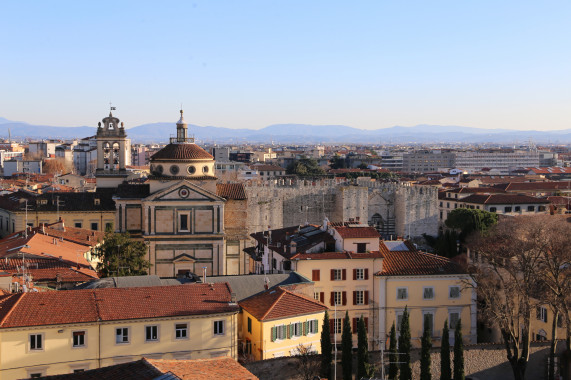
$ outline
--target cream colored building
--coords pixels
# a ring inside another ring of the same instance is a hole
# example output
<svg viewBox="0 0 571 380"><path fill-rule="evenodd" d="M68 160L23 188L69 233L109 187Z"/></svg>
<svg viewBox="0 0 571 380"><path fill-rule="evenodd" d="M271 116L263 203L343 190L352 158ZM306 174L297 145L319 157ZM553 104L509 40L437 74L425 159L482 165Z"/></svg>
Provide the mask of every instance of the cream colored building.
<svg viewBox="0 0 571 380"><path fill-rule="evenodd" d="M321 349L320 338L324 314L327 307L320 302L296 293L277 287L260 294L255 295L239 302L241 308L240 319L240 338L245 356L255 360L261 360L287 356L294 356L298 354L301 345L311 351L319 354Z"/></svg>
<svg viewBox="0 0 571 380"><path fill-rule="evenodd" d="M206 275L226 275L224 215L224 207L225 199L216 195L215 163L212 156L194 143L194 139L187 136L187 125L183 118L181 110L181 116L177 124L177 135L171 139L170 143L151 157L150 162L151 175L147 184L120 184L114 198L116 206L116 231L121 232L127 231L148 243L149 248L148 259L151 263L151 273L164 277L171 277L190 272L201 275L206 268Z"/></svg>
<svg viewBox="0 0 571 380"><path fill-rule="evenodd" d="M194 359L227 356L237 359L237 315L239 308L233 300L227 284L194 284L188 285L141 288L83 290L37 293L19 293L1 298L0 321L0 379L5 380L68 373L134 361L144 357L155 359Z"/></svg>

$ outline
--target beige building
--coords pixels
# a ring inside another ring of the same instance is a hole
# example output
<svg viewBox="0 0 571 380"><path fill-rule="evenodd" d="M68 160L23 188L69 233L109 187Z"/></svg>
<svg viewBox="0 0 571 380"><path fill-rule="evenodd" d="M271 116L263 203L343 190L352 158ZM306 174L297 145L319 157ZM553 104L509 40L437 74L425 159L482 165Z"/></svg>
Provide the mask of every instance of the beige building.
<svg viewBox="0 0 571 380"><path fill-rule="evenodd" d="M194 143L194 139L187 136L187 125L183 118L181 109L181 116L177 124L177 136L172 138L169 144L154 154L150 160L151 175L147 184L120 184L114 197L116 208L116 231L121 232L127 231L148 243L149 249L148 259L151 263L151 274L156 274L162 277L171 277L190 272L201 275L205 269L207 275L226 275L224 215L224 204L226 200L216 194L216 181L214 159L210 154Z"/></svg>
<svg viewBox="0 0 571 380"><path fill-rule="evenodd" d="M237 315L239 308L232 298L230 289L227 284L192 284L176 286L83 290L36 293L18 293L0 298L0 379L4 380L70 373L138 360L143 357L154 359L195 359L225 356L237 358Z"/></svg>

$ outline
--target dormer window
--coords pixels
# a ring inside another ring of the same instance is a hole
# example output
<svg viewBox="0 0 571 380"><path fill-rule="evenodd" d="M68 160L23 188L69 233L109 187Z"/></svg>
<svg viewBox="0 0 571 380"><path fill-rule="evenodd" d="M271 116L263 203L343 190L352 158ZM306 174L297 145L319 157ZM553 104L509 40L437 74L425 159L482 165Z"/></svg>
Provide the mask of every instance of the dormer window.
<svg viewBox="0 0 571 380"><path fill-rule="evenodd" d="M100 205L100 199L96 198L94 200L94 205Z"/></svg>

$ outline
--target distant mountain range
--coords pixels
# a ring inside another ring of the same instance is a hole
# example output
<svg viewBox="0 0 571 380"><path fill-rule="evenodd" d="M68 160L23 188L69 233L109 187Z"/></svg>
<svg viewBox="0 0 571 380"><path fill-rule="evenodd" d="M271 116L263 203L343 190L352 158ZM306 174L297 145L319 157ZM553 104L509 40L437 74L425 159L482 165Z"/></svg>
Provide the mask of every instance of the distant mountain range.
<svg viewBox="0 0 571 380"><path fill-rule="evenodd" d="M438 143L497 143L506 144L525 143L531 140L535 143L543 143L566 144L571 143L571 130L532 131L500 129L486 129L458 126L421 125L410 127L397 126L372 130L366 130L340 125L276 124L258 130L248 129L234 129L221 127L189 125L189 133L194 135L197 140L204 143L271 143L313 144L322 143L367 143L371 144ZM96 133L96 128L87 126L71 127L64 127L40 125L33 125L23 122L11 121L0 117L0 137L7 137L9 128L12 138L60 138L64 139L90 137ZM147 143L154 142L167 142L170 136L176 133L175 122L146 124L127 129L127 133L133 142Z"/></svg>

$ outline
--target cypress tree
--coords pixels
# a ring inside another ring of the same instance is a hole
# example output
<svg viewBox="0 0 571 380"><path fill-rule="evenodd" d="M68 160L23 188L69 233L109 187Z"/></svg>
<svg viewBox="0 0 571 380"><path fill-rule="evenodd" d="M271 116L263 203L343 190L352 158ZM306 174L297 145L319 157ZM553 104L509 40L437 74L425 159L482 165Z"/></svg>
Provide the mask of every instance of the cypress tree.
<svg viewBox="0 0 571 380"><path fill-rule="evenodd" d="M393 322L390 332L389 349L389 370L388 372L389 380L397 380L398 370L398 366L397 343L395 323Z"/></svg>
<svg viewBox="0 0 571 380"><path fill-rule="evenodd" d="M343 375L343 380L352 380L352 361L353 357L352 352L352 336L351 325L349 320L348 311L347 311L343 322L342 337L342 358L341 362Z"/></svg>
<svg viewBox="0 0 571 380"><path fill-rule="evenodd" d="M442 333L441 354L441 380L451 380L451 371L450 352L449 333L448 322L446 319Z"/></svg>
<svg viewBox="0 0 571 380"><path fill-rule="evenodd" d="M465 380L464 367L463 346L461 326L461 319L459 319L456 325L455 331L454 352L454 380Z"/></svg>
<svg viewBox="0 0 571 380"><path fill-rule="evenodd" d="M368 345L368 341L365 323L363 316L361 316L358 322L358 343L357 366L357 375L356 379L367 378L373 376L373 367L369 364Z"/></svg>
<svg viewBox="0 0 571 380"><path fill-rule="evenodd" d="M431 363L430 350L432 347L431 334L431 330L429 324L428 316L425 314L424 323L424 327L423 334L421 342L422 344L421 348L420 367L421 372L420 375L420 380L431 380Z"/></svg>
<svg viewBox="0 0 571 380"><path fill-rule="evenodd" d="M398 342L398 348L399 356L398 358L400 363L399 380L412 380L411 359L410 355L411 347L411 335L409 319L409 314L406 306L403 314L399 337Z"/></svg>
<svg viewBox="0 0 571 380"><path fill-rule="evenodd" d="M324 315L322 328L321 331L321 368L320 372L322 377L331 380L332 378L332 370L331 366L332 358L332 347L330 331L330 324L329 320L328 311L326 310Z"/></svg>

